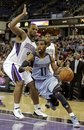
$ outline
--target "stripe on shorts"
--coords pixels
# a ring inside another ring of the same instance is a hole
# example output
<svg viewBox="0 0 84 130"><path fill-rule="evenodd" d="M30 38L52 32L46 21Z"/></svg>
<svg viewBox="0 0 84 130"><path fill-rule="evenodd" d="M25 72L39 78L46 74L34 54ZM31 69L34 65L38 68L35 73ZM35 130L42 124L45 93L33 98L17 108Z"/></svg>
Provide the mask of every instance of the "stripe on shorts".
<svg viewBox="0 0 84 130"><path fill-rule="evenodd" d="M14 63L12 64L12 68L11 72L13 81L16 82L16 78L17 78L18 81L22 80L22 79ZM16 76L16 77L15 77L15 76Z"/></svg>

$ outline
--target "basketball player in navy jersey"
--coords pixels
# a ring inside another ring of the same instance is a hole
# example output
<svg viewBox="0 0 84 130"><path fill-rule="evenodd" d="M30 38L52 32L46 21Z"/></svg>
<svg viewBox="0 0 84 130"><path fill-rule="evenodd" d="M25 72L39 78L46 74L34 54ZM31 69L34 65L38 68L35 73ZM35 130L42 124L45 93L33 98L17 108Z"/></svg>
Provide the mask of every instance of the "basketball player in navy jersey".
<svg viewBox="0 0 84 130"><path fill-rule="evenodd" d="M77 118L72 111L72 110L69 104L65 98L61 93L61 89L60 84L57 78L54 76L53 75L50 71L49 66L51 64L53 70L55 75L57 75L58 66L55 63L54 58L49 55L50 54L45 53L46 49L46 42L42 39L38 41L38 47L36 53L34 55L31 53L28 55L26 60L24 61L19 69L20 74L21 73L25 71L29 71L26 68L27 64L29 66L32 61L33 63L32 74L32 78L34 79L36 87L41 96L43 96L45 99L50 100L51 100L52 96L53 96L60 101L62 105L66 110L70 116L74 127L79 127L79 122Z"/></svg>
<svg viewBox="0 0 84 130"><path fill-rule="evenodd" d="M35 39L38 29L38 28L35 24L31 24L28 29L28 31L27 33L23 30L21 28L17 27L17 23L19 23L21 19L25 17L27 15L26 6L25 4L24 7L23 12L12 20L8 25L10 29L16 36L16 38L13 49L12 50L4 62L3 67L3 68L5 72L9 77L15 84L14 97L14 110L13 112L16 117L20 119L24 118L24 116L21 111L20 108L20 101L22 93L23 87L24 84L28 85L28 86L30 90L30 95L34 104L34 110L35 108L34 114L36 114L38 116L47 117L47 115L42 112L39 104L39 100L37 90L35 88L33 80L31 76L31 74L30 72L26 72L26 71L21 74L20 74L18 70L19 66L21 66L22 63L26 57L27 53L29 52L34 53L36 46L35 42L34 41L34 37Z"/></svg>

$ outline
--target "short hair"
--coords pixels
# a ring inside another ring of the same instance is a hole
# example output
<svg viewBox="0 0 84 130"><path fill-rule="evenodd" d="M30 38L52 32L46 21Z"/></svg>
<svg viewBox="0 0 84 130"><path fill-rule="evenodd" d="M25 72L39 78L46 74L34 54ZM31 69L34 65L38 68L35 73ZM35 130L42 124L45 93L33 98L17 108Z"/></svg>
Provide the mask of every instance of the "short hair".
<svg viewBox="0 0 84 130"><path fill-rule="evenodd" d="M37 26L36 24L32 23L30 23L28 27L29 29L32 25Z"/></svg>
<svg viewBox="0 0 84 130"><path fill-rule="evenodd" d="M39 41L43 41L46 46L47 44L44 38L39 38L37 42L37 46Z"/></svg>
<svg viewBox="0 0 84 130"><path fill-rule="evenodd" d="M51 37L51 34L47 32L45 35L46 37L46 35L50 35Z"/></svg>

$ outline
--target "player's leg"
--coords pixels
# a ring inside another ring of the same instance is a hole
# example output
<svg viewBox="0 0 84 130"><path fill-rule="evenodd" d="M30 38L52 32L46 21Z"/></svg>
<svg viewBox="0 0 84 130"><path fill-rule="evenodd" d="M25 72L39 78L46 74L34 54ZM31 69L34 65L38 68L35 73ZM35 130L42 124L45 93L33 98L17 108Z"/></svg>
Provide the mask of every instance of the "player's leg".
<svg viewBox="0 0 84 130"><path fill-rule="evenodd" d="M21 111L20 106L20 102L22 94L23 86L23 81L17 81L15 85L14 94L14 111L13 112L16 117L20 119L24 118L24 116Z"/></svg>
<svg viewBox="0 0 84 130"><path fill-rule="evenodd" d="M28 85L25 85L24 90L24 94L25 96L29 95L29 89Z"/></svg>
<svg viewBox="0 0 84 130"><path fill-rule="evenodd" d="M35 84L31 76L31 73L29 72L24 72L23 75L25 83L26 84L27 84L29 88L29 92L34 105L34 115L40 116L46 118L47 116L47 115L43 113L39 104L39 95L37 90L35 86Z"/></svg>
<svg viewBox="0 0 84 130"><path fill-rule="evenodd" d="M21 76L18 71L18 66L13 64L12 65L12 69L11 70L12 74L12 78L15 83L14 96L14 111L13 112L15 116L21 119L25 117L24 116L21 111L20 108L20 104L19 104L21 99L23 88L24 83Z"/></svg>
<svg viewBox="0 0 84 130"><path fill-rule="evenodd" d="M45 80L43 87L44 85L43 92L45 88L45 93L46 92L47 92L46 96L48 93L49 97L47 97L47 104L45 105L47 108L51 108L52 110L56 110L56 108L59 104L59 102L56 97L52 94L52 92L54 88L54 86L58 85L58 79L56 77L52 76L50 78L46 79L46 82ZM52 81L52 82L51 83L51 81ZM47 87L45 87L45 86L46 86Z"/></svg>
<svg viewBox="0 0 84 130"><path fill-rule="evenodd" d="M53 91L54 96L60 101L62 105L66 110L70 116L71 118L72 124L73 122L74 127L79 127L79 122L76 116L73 112L69 104L65 98L61 93L59 90L58 92L56 86Z"/></svg>
<svg viewBox="0 0 84 130"><path fill-rule="evenodd" d="M15 64L9 63L4 63L3 66L5 72L11 80L15 83L14 96L14 111L13 112L16 117L20 119L24 118L24 116L21 112L20 107L20 103L19 105L20 101L23 87L23 82L21 76L20 76L17 68L19 67L14 65Z"/></svg>

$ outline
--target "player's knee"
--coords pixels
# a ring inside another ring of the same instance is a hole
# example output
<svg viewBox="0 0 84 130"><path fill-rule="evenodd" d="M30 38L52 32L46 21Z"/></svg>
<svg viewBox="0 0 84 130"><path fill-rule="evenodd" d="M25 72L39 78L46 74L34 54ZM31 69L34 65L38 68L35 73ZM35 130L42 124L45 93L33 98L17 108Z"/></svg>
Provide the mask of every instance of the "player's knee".
<svg viewBox="0 0 84 130"><path fill-rule="evenodd" d="M36 88L35 89L35 85L34 81L32 81L29 83L28 84L29 89L35 90Z"/></svg>
<svg viewBox="0 0 84 130"><path fill-rule="evenodd" d="M33 92L37 92L37 90L33 84L29 89Z"/></svg>
<svg viewBox="0 0 84 130"><path fill-rule="evenodd" d="M24 81L20 80L22 81L17 81L16 84L19 88L20 87L24 85Z"/></svg>
<svg viewBox="0 0 84 130"><path fill-rule="evenodd" d="M62 104L65 109L69 108L69 105L67 101Z"/></svg>

